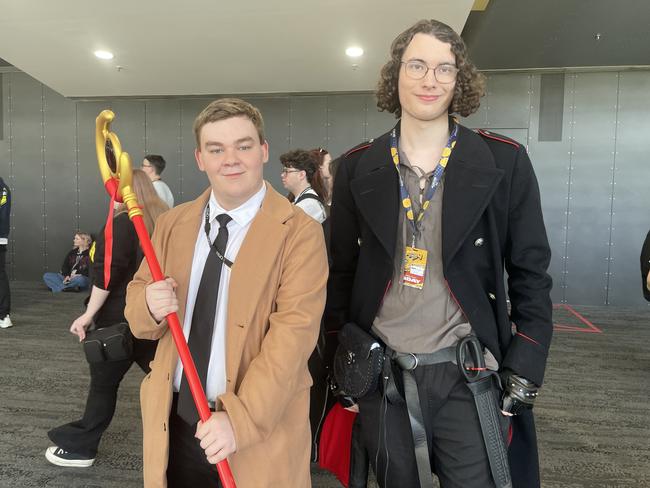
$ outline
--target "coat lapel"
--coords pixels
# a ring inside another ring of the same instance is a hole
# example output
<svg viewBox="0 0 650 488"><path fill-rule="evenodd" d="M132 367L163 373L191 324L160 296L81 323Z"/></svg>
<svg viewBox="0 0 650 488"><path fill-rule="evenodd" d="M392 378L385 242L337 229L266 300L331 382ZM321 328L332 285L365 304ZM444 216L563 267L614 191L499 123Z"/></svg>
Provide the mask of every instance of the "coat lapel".
<svg viewBox="0 0 650 488"><path fill-rule="evenodd" d="M209 188L190 204L179 221L175 223L167 252L167 262L172 263L169 270L163 269L163 273L173 277L179 285L178 291L179 309L178 314L181 325L183 324L188 291L196 240L203 218L203 214L212 190Z"/></svg>
<svg viewBox="0 0 650 488"><path fill-rule="evenodd" d="M383 247L392 260L394 256L396 242L398 219L400 208L398 189L399 185L397 174L390 155L390 141L389 134L384 134L374 142L360 158L357 169L357 176L350 183L351 190L358 208L364 219Z"/></svg>
<svg viewBox="0 0 650 488"><path fill-rule="evenodd" d="M268 287L268 281L284 247L288 229L284 224L293 212L291 203L273 189L270 184L266 183L267 188L265 197L259 211L253 220L232 267L229 287L228 314L226 334L227 353L226 368L228 378L236 378L247 333L250 329L252 317L262 294ZM229 392L234 389L236 381L230 381L227 386Z"/></svg>
<svg viewBox="0 0 650 488"><path fill-rule="evenodd" d="M496 167L493 155L481 137L465 127L460 126L457 145L450 158L445 174L442 219L442 246L443 264L446 269L463 242L477 223L493 195L504 173L502 169Z"/></svg>

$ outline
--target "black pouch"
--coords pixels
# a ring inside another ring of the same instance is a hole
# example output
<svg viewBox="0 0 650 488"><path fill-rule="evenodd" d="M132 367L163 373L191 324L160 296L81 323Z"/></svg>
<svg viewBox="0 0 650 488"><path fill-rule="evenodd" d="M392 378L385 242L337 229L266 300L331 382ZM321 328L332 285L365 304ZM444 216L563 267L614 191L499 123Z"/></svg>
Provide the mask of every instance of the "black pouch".
<svg viewBox="0 0 650 488"><path fill-rule="evenodd" d="M384 361L384 348L380 341L354 323L346 323L338 334L339 344L335 353L333 365L333 374L340 390L346 395L356 398L361 398L372 393L377 389Z"/></svg>
<svg viewBox="0 0 650 488"><path fill-rule="evenodd" d="M89 363L97 363L109 361L118 361L128 359L132 356L133 348L133 338L130 330L128 324L123 322L107 327L101 328L87 332L86 337L83 342L84 352Z"/></svg>

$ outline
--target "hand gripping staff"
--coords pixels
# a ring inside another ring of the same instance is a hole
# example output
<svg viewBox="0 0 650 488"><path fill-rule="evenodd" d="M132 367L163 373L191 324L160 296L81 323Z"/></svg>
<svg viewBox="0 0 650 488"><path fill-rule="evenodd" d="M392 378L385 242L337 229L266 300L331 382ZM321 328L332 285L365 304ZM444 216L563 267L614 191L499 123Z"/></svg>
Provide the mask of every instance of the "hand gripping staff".
<svg viewBox="0 0 650 488"><path fill-rule="evenodd" d="M96 119L96 148L99 168L105 188L111 197L111 206L113 201L123 202L127 206L129 216L135 228L154 281L161 281L165 279L160 267L142 217L142 211L139 206L135 192L131 189L132 172L131 161L128 153L123 152L117 135L110 131L110 125L115 116L111 110L103 110ZM173 312L166 317L176 347L183 366L183 372L186 378L201 420L205 423L211 415L206 396L198 376L195 365L188 348L177 314ZM227 460L223 460L217 464L218 473L224 488L237 488Z"/></svg>

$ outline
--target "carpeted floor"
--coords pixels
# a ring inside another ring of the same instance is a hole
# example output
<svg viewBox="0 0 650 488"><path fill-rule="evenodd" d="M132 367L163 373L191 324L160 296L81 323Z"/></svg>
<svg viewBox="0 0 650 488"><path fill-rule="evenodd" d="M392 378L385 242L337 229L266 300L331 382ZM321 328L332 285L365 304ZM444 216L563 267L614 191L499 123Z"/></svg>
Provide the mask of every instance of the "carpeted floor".
<svg viewBox="0 0 650 488"><path fill-rule="evenodd" d="M536 408L544 488L650 487L650 375L650 309L625 310L602 307L558 307L555 320L558 324L547 371L545 387ZM82 295L68 293L53 295L38 283L12 282L12 317L15 327L0 332L0 487L125 488L142 486L141 433L137 388L143 375L137 367L132 368L122 384L116 415L103 439L95 466L87 469L62 468L50 465L44 458L44 450L50 444L45 432L52 427L78 418L82 411L90 377L79 343L68 331L69 323L82 312ZM341 486L329 475L314 468L313 483L316 488Z"/></svg>

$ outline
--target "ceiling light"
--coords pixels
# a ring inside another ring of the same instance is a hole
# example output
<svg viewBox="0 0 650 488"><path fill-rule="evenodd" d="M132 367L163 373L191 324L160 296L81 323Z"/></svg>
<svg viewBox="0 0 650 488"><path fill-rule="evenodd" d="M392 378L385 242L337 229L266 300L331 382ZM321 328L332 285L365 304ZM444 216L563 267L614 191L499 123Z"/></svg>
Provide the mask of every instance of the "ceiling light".
<svg viewBox="0 0 650 488"><path fill-rule="evenodd" d="M352 57L358 57L362 56L364 52L362 48L358 47L350 47L345 50L347 56Z"/></svg>
<svg viewBox="0 0 650 488"><path fill-rule="evenodd" d="M94 52L95 56L100 59L107 60L113 59L114 55L110 52L101 50L98 50Z"/></svg>

